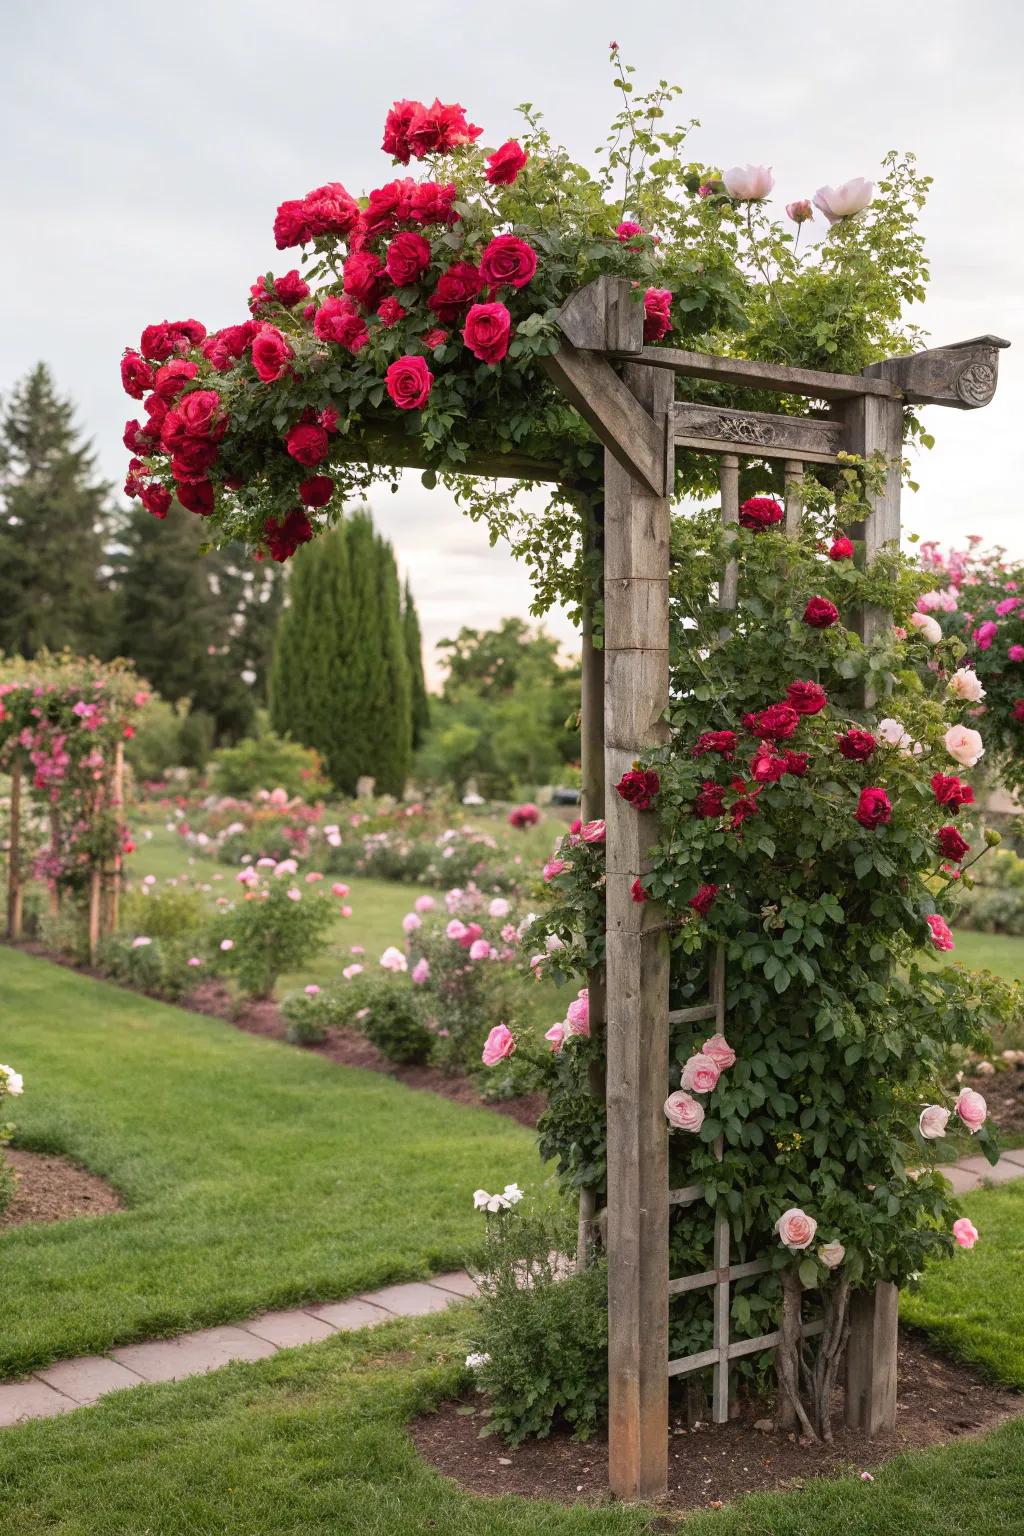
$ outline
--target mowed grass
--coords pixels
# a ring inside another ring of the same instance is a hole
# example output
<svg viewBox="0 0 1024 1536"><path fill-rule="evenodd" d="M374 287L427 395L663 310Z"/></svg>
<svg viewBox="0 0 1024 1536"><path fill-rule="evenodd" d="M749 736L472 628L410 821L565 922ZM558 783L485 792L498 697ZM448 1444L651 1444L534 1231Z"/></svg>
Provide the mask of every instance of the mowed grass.
<svg viewBox="0 0 1024 1536"><path fill-rule="evenodd" d="M0 1374L11 1375L59 1357L106 1349L115 1344L242 1317L258 1310L335 1297L460 1266L481 1239L480 1217L470 1207L473 1189L509 1181L536 1182L540 1171L532 1135L504 1117L410 1090L380 1074L350 1070L289 1046L248 1036L220 1022L177 1010L12 950L0 949L0 1055L25 1075L25 1095L13 1105L19 1146L69 1154L121 1190L129 1209L106 1217L0 1231Z"/></svg>

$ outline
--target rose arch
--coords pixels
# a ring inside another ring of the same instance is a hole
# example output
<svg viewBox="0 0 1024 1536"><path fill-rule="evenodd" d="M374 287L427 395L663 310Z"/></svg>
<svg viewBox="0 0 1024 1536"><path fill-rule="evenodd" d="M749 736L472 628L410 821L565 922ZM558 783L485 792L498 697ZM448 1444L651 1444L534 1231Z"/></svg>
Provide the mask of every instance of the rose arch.
<svg viewBox="0 0 1024 1536"><path fill-rule="evenodd" d="M919 590L897 552L904 440L921 434L919 404L975 410L993 397L1001 341L993 336L924 351L898 317L924 281L914 215L926 188L909 159L888 158L875 200L867 182L821 189L815 202L831 231L809 263L762 207L772 179L761 167L720 173L685 158L683 130L665 128L670 86L638 100L613 49L623 102L601 170L591 175L552 141L531 107L523 135L488 151L460 106L395 102L382 145L400 166L426 161L428 180L400 174L359 201L337 182L280 205L273 229L279 250L303 248L303 266L253 283L249 319L210 333L195 319L149 325L121 363L125 387L145 408L126 428L130 491L161 519L175 497L220 539L246 539L258 558L285 559L339 516L344 499L411 466L444 483L532 566L541 604L560 596L583 620L583 820L605 824L605 837L574 841L550 869L561 945L587 972L590 1035L558 1052L564 1090L593 1104L593 1156L560 1136L556 1092L547 1142L580 1195L581 1262L600 1240L609 1263L610 1483L620 1497L656 1496L666 1486L668 1379L714 1368L713 1417L727 1418L732 1374L746 1358L775 1347L784 1412L826 1435L828 1396L846 1350L848 1419L875 1434L894 1424L896 1287L928 1250L950 1247L942 1180L909 1167L954 1112L930 1104L920 1125L898 1079L925 1093L939 1055L972 1010L958 983L920 980L921 996L951 1021L927 1030L917 1000L897 993L914 948L948 933L931 881L937 858L960 859L951 819L971 791L948 768L971 763L976 733L959 719L970 693L914 703L908 678L928 675L925 637L903 625ZM885 1142L842 1133L849 1174L830 1172L829 1116L875 1070ZM713 1317L703 1345L670 1358L670 1305L710 1293ZM775 1298L736 1339L737 1299L769 1277ZM672 502L685 492L719 502L714 518L672 517ZM526 516L513 499L520 483L549 486L547 510ZM990 1144L981 1117L965 1102L955 1120ZM904 689L914 721L877 716ZM829 964L847 953L852 1004ZM789 206L798 233L814 210L803 201ZM670 1069L670 1045L686 1063L681 1087ZM957 658L951 650L936 669L943 687ZM904 1009L887 1036L880 1017Z"/></svg>

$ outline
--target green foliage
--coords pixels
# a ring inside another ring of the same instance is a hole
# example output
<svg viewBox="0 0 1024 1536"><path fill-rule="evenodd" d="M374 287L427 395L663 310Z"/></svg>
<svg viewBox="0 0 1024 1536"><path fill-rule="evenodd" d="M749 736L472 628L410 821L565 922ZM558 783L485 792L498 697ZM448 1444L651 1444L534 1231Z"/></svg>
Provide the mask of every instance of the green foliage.
<svg viewBox="0 0 1024 1536"><path fill-rule="evenodd" d="M211 926L211 957L218 967L236 975L242 990L255 999L271 997L279 974L301 968L324 950L336 914L332 899L314 886L294 884L287 873L266 872L269 878L261 881L255 870L245 884L234 904L218 913Z"/></svg>
<svg viewBox="0 0 1024 1536"><path fill-rule="evenodd" d="M418 615L409 582L407 580L404 592L402 615L404 644L410 681L411 700L412 736L411 744L414 751L420 749L430 724L430 706L425 679L423 661L422 636Z"/></svg>
<svg viewBox="0 0 1024 1536"><path fill-rule="evenodd" d="M270 730L262 730L259 735L243 739L236 746L219 749L212 757L212 779L214 786L220 793L228 795L248 795L260 789L282 788L291 796L314 797L325 788L321 776L320 761L316 752L296 742L284 739Z"/></svg>
<svg viewBox="0 0 1024 1536"><path fill-rule="evenodd" d="M141 934L132 936L125 933L118 933L102 941L97 956L97 965L101 972L118 982L153 996L173 1000L180 998L195 977L187 966L186 945Z"/></svg>
<svg viewBox="0 0 1024 1536"><path fill-rule="evenodd" d="M348 1022L348 1011L341 1000L321 989L311 994L305 991L288 994L281 1003L281 1013L286 1022L286 1036L291 1043L302 1045L320 1044L325 1040L330 1029Z"/></svg>
<svg viewBox="0 0 1024 1536"><path fill-rule="evenodd" d="M7 1210L16 1193L17 1180L13 1170L4 1156L3 1149L11 1140L15 1128L13 1124L5 1119L0 1119L0 1217ZM11 1098L10 1081L7 1073L0 1068L0 1112L3 1112L4 1104Z"/></svg>
<svg viewBox="0 0 1024 1536"><path fill-rule="evenodd" d="M335 1000L341 1022L357 1027L389 1060L402 1064L422 1064L430 1058L433 1036L425 1022L424 1009L419 996L406 975L371 975L365 973L350 980Z"/></svg>

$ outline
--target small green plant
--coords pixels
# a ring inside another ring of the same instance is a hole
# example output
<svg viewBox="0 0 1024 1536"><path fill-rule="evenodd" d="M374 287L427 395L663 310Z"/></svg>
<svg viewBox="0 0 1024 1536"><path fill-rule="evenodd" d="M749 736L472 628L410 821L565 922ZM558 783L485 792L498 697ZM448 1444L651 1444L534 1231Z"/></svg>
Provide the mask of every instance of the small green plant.
<svg viewBox="0 0 1024 1536"><path fill-rule="evenodd" d="M193 976L188 964L189 947L180 941L159 938L145 933L131 933L123 931L102 942L97 957L99 969L116 981L152 995L175 1000L186 990Z"/></svg>
<svg viewBox="0 0 1024 1536"><path fill-rule="evenodd" d="M280 865L263 880L254 866L246 866L243 894L216 918L213 925L213 955L219 967L236 975L243 991L253 998L271 998L278 975L301 968L317 956L326 947L327 935L336 915L332 899L310 884L295 884L294 863L290 868Z"/></svg>
<svg viewBox="0 0 1024 1536"><path fill-rule="evenodd" d="M212 757L212 780L214 788L221 794L245 796L262 789L282 788L292 795L300 795L307 799L316 799L326 788L316 752L267 730L258 736L244 739L232 747L221 748Z"/></svg>
<svg viewBox="0 0 1024 1536"><path fill-rule="evenodd" d="M286 1022L286 1037L291 1044L312 1045L323 1043L330 1029L349 1023L348 1011L337 996L318 988L290 994L282 1001L281 1012Z"/></svg>
<svg viewBox="0 0 1024 1536"><path fill-rule="evenodd" d="M336 1001L346 1023L357 1027L390 1060L398 1064L413 1065L423 1064L429 1059L434 1042L434 1036L426 1025L421 998L406 975L383 973L352 978Z"/></svg>
<svg viewBox="0 0 1024 1536"><path fill-rule="evenodd" d="M9 1142L13 1134L14 1125L0 1119L0 1216L9 1206L17 1189L17 1181L14 1173L3 1154L3 1149ZM21 1075L8 1065L0 1064L0 1112L2 1112L4 1099L21 1094L23 1087Z"/></svg>

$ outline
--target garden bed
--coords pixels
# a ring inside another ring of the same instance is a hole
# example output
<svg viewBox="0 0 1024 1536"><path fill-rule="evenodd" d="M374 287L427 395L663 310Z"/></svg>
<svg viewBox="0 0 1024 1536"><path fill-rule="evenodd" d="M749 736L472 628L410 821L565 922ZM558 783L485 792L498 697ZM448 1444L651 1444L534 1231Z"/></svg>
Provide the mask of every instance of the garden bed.
<svg viewBox="0 0 1024 1536"><path fill-rule="evenodd" d="M809 1479L864 1473L907 1451L937 1446L985 1431L1023 1413L1024 1399L1021 1394L994 1386L964 1364L949 1360L924 1343L920 1335L904 1330L900 1336L898 1418L896 1434L873 1440L842 1426L842 1393L838 1393L834 1445L802 1445L794 1434L754 1429L771 1412L770 1403L744 1401L739 1417L726 1425L673 1423L669 1457L668 1507L677 1512L718 1507L749 1493L776 1490L799 1491ZM450 1402L412 1422L409 1430L420 1456L467 1491L484 1496L514 1495L570 1503L602 1504L608 1500L606 1436L602 1435L582 1445L563 1432L510 1449L497 1436L479 1437L484 1420L483 1399Z"/></svg>
<svg viewBox="0 0 1024 1536"><path fill-rule="evenodd" d="M0 1216L0 1229L30 1222L56 1222L78 1217L102 1215L123 1209L123 1203L117 1192L101 1178L64 1157L8 1147L3 1154L17 1176L17 1190L9 1207Z"/></svg>

